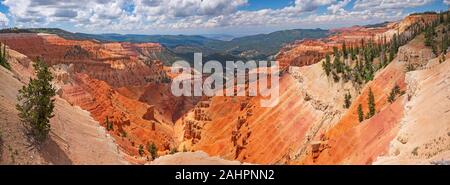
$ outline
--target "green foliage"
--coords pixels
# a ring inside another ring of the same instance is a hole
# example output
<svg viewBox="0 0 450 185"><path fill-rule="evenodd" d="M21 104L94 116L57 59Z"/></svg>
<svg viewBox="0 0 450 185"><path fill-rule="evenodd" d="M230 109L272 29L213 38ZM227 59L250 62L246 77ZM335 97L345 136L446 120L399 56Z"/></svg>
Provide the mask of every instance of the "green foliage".
<svg viewBox="0 0 450 185"><path fill-rule="evenodd" d="M125 130L121 130L121 135L124 139L125 138L127 137L127 132Z"/></svg>
<svg viewBox="0 0 450 185"><path fill-rule="evenodd" d="M346 44L344 41L342 47L342 51L344 58L344 59L348 59L348 54Z"/></svg>
<svg viewBox="0 0 450 185"><path fill-rule="evenodd" d="M364 113L362 107L362 106L360 103L358 106L358 116L359 122L362 122L364 119Z"/></svg>
<svg viewBox="0 0 450 185"><path fill-rule="evenodd" d="M425 45L429 47L433 45L434 41L434 26L432 25L428 25L425 30Z"/></svg>
<svg viewBox="0 0 450 185"><path fill-rule="evenodd" d="M147 150L151 155L153 159L156 159L158 156L157 152L158 150L156 145L152 142L151 145L149 142L147 145Z"/></svg>
<svg viewBox="0 0 450 185"><path fill-rule="evenodd" d="M393 103L395 100L398 94L399 96L400 92L400 87L396 84L391 90L391 91L388 97L388 101L389 103Z"/></svg>
<svg viewBox="0 0 450 185"><path fill-rule="evenodd" d="M332 75L334 82L337 82L335 83L339 82L340 78L338 74L334 71L332 71Z"/></svg>
<svg viewBox="0 0 450 185"><path fill-rule="evenodd" d="M343 71L343 63L341 63L339 53L337 56L336 54L333 62L333 67L336 71L338 73L342 73Z"/></svg>
<svg viewBox="0 0 450 185"><path fill-rule="evenodd" d="M109 119L110 118L106 117L105 123L107 131L113 131L114 130L113 127L113 123L109 121Z"/></svg>
<svg viewBox="0 0 450 185"><path fill-rule="evenodd" d="M331 71L331 67L332 67L330 62L330 58L329 54L326 54L325 61L326 62L322 63L322 66L327 76L329 76L329 75Z"/></svg>
<svg viewBox="0 0 450 185"><path fill-rule="evenodd" d="M357 47L355 48L352 47L351 54L351 60L356 60L357 59L357 55L358 49Z"/></svg>
<svg viewBox="0 0 450 185"><path fill-rule="evenodd" d="M140 156L143 156L145 153L143 145L139 145L138 152Z"/></svg>
<svg viewBox="0 0 450 185"><path fill-rule="evenodd" d="M50 126L49 121L53 117L54 101L53 96L55 96L56 92L51 83L53 77L46 64L43 61L39 60L33 64L34 70L35 68L37 79L30 79L29 84L23 87L19 91L17 98L19 103L15 106L19 112L19 116L21 120L24 124L29 134L33 138L36 143L40 143L44 141L47 137L50 130Z"/></svg>
<svg viewBox="0 0 450 185"><path fill-rule="evenodd" d="M173 148L170 150L170 154L173 154L178 153L178 149L177 148Z"/></svg>
<svg viewBox="0 0 450 185"><path fill-rule="evenodd" d="M350 107L351 103L351 98L352 98L350 94L351 93L348 93L344 95L344 107L348 109Z"/></svg>
<svg viewBox="0 0 450 185"><path fill-rule="evenodd" d="M369 112L368 113L368 118L370 118L375 115L376 111L375 106L375 102L374 95L371 89L372 88L369 88L368 101Z"/></svg>
<svg viewBox="0 0 450 185"><path fill-rule="evenodd" d="M449 41L448 32L446 32L443 37L442 39L442 43L441 52L445 54L449 46Z"/></svg>
<svg viewBox="0 0 450 185"><path fill-rule="evenodd" d="M5 44L0 43L0 65L9 70L11 70L11 67L7 59L7 55L6 46Z"/></svg>

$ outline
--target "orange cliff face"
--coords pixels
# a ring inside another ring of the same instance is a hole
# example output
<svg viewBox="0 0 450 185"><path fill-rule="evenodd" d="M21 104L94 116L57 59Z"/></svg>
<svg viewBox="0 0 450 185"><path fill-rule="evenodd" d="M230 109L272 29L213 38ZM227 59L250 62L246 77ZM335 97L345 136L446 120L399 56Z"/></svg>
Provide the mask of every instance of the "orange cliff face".
<svg viewBox="0 0 450 185"><path fill-rule="evenodd" d="M134 44L128 43L100 43L88 40L67 40L55 35L27 33L12 33L8 34L0 34L0 42L7 44L10 48L19 52L27 56L33 60L40 58L50 65L63 64L67 65L72 64L74 72L79 73L84 73L96 78L107 82L114 87L118 87L134 85L143 85L150 81L157 80L161 80L165 75L162 71L162 63L159 61L152 61L148 62L151 66L147 66L146 61L139 59L139 57L146 58L145 53L150 50L159 51L163 50L162 45L155 43Z"/></svg>
<svg viewBox="0 0 450 185"><path fill-rule="evenodd" d="M164 49L158 43L142 43L138 44L126 43L100 43L88 40L67 40L55 35L22 33L20 34L0 34L0 42L7 44L9 48L24 54L31 59L41 58L47 63L51 65L54 73L59 95L70 103L90 112L93 118L108 130L122 150L130 156L139 156L139 146L146 148L148 144L155 143L161 153L175 147L173 140L173 121L194 104L191 99L173 97L170 92L170 83L162 82L168 78L161 62L149 60L146 54L153 52L160 52ZM130 157L130 161L142 163L148 153L145 148L145 155L140 158ZM108 122L112 125L112 129L108 129Z"/></svg>

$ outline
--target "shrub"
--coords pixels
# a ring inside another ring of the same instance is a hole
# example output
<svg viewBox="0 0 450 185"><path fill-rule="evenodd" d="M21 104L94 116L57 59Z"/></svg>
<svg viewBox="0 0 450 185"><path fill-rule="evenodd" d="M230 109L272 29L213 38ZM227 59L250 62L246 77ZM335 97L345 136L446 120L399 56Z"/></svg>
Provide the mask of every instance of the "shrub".
<svg viewBox="0 0 450 185"><path fill-rule="evenodd" d="M170 154L174 154L178 152L177 148L173 148L170 150Z"/></svg>
<svg viewBox="0 0 450 185"><path fill-rule="evenodd" d="M139 145L138 152L140 156L143 156L145 154L143 145Z"/></svg>
<svg viewBox="0 0 450 185"><path fill-rule="evenodd" d="M396 84L391 90L391 91L388 97L388 101L389 103L393 103L395 101L396 97L396 96L400 94L400 87Z"/></svg>

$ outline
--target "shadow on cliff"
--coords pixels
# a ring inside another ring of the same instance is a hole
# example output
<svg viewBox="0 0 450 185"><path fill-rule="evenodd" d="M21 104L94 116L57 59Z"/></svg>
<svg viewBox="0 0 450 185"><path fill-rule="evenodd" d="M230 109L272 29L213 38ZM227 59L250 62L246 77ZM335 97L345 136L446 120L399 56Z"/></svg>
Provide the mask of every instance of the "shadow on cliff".
<svg viewBox="0 0 450 185"><path fill-rule="evenodd" d="M72 162L67 155L64 150L62 150L58 144L51 138L49 138L46 142L42 144L40 152L42 157L48 162L52 164L59 165L67 165L72 164Z"/></svg>

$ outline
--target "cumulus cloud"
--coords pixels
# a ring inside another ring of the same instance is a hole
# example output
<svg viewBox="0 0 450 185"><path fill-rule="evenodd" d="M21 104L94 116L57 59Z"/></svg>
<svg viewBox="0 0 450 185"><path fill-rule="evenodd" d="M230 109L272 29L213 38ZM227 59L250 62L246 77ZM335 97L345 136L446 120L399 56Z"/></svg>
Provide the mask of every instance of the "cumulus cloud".
<svg viewBox="0 0 450 185"><path fill-rule="evenodd" d="M347 23L351 24L371 20L390 20L399 18L402 14L402 8L422 6L433 0L409 0L403 1L381 0L356 0L353 7L346 10L351 0L295 0L294 4L278 9L245 10L240 8L250 5L248 0L130 0L68 0L64 1L54 0L6 0L1 3L9 8L10 21L5 15L0 14L0 21L13 22L18 26L33 27L40 27L57 23L68 23L83 30L106 31L120 31L125 32L138 30L142 31L164 29L187 29L233 27L241 26L292 25L298 25L297 27L308 25L333 24ZM318 13L319 7L325 7L327 12ZM446 4L450 0L444 0Z"/></svg>
<svg viewBox="0 0 450 185"><path fill-rule="evenodd" d="M384 0L358 0L355 2L354 9L357 10L362 10L366 9L373 10L384 10L397 9L401 9L415 7L422 6L432 2L434 0L404 0L400 1Z"/></svg>
<svg viewBox="0 0 450 185"><path fill-rule="evenodd" d="M0 26L2 27L6 27L8 25L9 21L9 20L6 15L0 12Z"/></svg>
<svg viewBox="0 0 450 185"><path fill-rule="evenodd" d="M444 0L443 2L448 5L450 5L450 0Z"/></svg>
<svg viewBox="0 0 450 185"><path fill-rule="evenodd" d="M335 0L296 0L295 3L296 7L297 7L302 11L311 11L315 10L319 7L321 6L328 5L335 2Z"/></svg>
<svg viewBox="0 0 450 185"><path fill-rule="evenodd" d="M334 14L335 14L340 11L342 12L346 10L342 9L349 4L347 3L350 3L350 0L344 0L342 1L341 1L335 4L330 5L327 9L328 10L332 12Z"/></svg>

